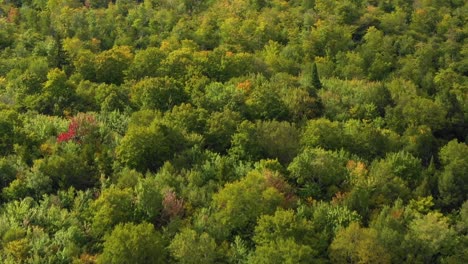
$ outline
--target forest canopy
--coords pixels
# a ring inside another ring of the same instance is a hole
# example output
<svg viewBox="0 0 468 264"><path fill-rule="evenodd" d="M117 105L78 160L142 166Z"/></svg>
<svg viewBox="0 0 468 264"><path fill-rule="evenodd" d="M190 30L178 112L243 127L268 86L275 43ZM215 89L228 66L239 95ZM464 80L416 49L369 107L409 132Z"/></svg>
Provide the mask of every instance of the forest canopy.
<svg viewBox="0 0 468 264"><path fill-rule="evenodd" d="M367 263L468 263L468 1L459 0L208 0L23 0L7 0L0 2L0 258L5 264L22 263Z"/></svg>

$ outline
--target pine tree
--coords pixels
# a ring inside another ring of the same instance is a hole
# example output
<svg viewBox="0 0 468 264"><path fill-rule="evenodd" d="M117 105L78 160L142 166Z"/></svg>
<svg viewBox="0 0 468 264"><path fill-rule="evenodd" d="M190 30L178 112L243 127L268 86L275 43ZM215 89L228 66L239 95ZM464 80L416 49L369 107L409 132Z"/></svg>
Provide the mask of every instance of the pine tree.
<svg viewBox="0 0 468 264"><path fill-rule="evenodd" d="M319 78L319 76L316 63L314 62L312 66L311 84L311 86L317 90L321 89L322 88L322 84Z"/></svg>

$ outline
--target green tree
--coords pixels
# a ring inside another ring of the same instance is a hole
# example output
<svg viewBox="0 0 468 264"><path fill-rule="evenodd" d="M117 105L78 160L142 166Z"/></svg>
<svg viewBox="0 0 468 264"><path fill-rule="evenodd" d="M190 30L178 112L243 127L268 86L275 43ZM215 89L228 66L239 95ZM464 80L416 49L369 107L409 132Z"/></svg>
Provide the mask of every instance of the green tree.
<svg viewBox="0 0 468 264"><path fill-rule="evenodd" d="M3 188L8 186L16 177L17 169L14 165L15 160L13 158L3 157L1 158L0 159L0 189L4 189Z"/></svg>
<svg viewBox="0 0 468 264"><path fill-rule="evenodd" d="M386 170L390 170L392 174L404 180L408 183L409 188L413 189L420 183L421 179L421 173L423 169L421 165L421 161L410 154L406 152L399 152L395 153L391 153L387 154L385 159L372 166L374 166L371 170L379 170L378 174L383 174L382 172Z"/></svg>
<svg viewBox="0 0 468 264"><path fill-rule="evenodd" d="M98 182L98 177L95 168L90 164L87 161L83 156L78 155L73 151L78 151L78 148L71 147L70 150L65 151L50 156L43 159L39 159L34 162L33 169L34 174L38 173L37 177L46 177L50 178L53 190L65 188L73 187L77 189L84 189L92 187ZM72 145L75 143L65 143Z"/></svg>
<svg viewBox="0 0 468 264"><path fill-rule="evenodd" d="M190 229L184 229L176 235L172 241L169 246L169 250L171 251L171 255L180 263L185 264L212 263L216 262L218 255L217 250L217 246L215 240L206 233L199 234L195 231Z"/></svg>
<svg viewBox="0 0 468 264"><path fill-rule="evenodd" d="M348 227L340 230L337 234L330 246L329 251L330 258L333 262L340 263L390 263L390 257L383 246L379 243L376 230L369 228L361 228L358 223L351 223Z"/></svg>
<svg viewBox="0 0 468 264"><path fill-rule="evenodd" d="M377 124L368 122L351 119L347 121L343 124L343 132L345 136L343 137L346 141L343 142L343 147L350 152L368 160L374 159L377 157L383 157L387 153L396 151L400 145L398 134L390 130L379 128Z"/></svg>
<svg viewBox="0 0 468 264"><path fill-rule="evenodd" d="M313 61L315 59L321 71L321 77L326 76L320 67L319 59L318 56L323 56L322 58L326 56L332 58L339 52L349 50L353 43L352 39L353 25L343 25L338 24L332 19L317 19L312 27L306 30L302 35L302 44L306 57L309 61Z"/></svg>
<svg viewBox="0 0 468 264"><path fill-rule="evenodd" d="M307 263L317 258L318 253L317 249L321 247L321 238L316 232L314 223L298 215L291 210L278 209L274 215L263 215L258 221L253 239L256 245L255 251L249 260L252 263Z"/></svg>
<svg viewBox="0 0 468 264"><path fill-rule="evenodd" d="M421 6L413 11L411 18L410 28L422 35L430 35L431 29L435 28L437 23L440 19L439 13L437 11L435 7L431 6Z"/></svg>
<svg viewBox="0 0 468 264"><path fill-rule="evenodd" d="M297 215L293 210L286 210L279 208L274 215L264 215L260 217L255 228L255 233L253 240L257 245L268 244L268 242L278 239L283 239L292 238L296 241L303 244L312 245L315 243L317 238L314 235L313 223L302 217Z"/></svg>
<svg viewBox="0 0 468 264"><path fill-rule="evenodd" d="M259 121L254 124L245 120L239 125L238 130L232 137L232 146L228 153L237 157L249 160L259 160L263 158L268 158L272 159L277 158L281 163L286 164L290 162L296 155L299 148L299 132L295 125L288 122L270 121Z"/></svg>
<svg viewBox="0 0 468 264"><path fill-rule="evenodd" d="M194 44L191 40L186 43L190 46L188 47L183 47L179 49L171 51L164 60L162 60L160 67L160 71L166 76L168 76L183 82L187 80L188 76L196 74L200 71L193 59L193 55L195 51L194 47L189 45Z"/></svg>
<svg viewBox="0 0 468 264"><path fill-rule="evenodd" d="M381 21L381 25L380 25L382 29L385 33L401 33L407 30L408 25L407 22L407 15L405 12L404 7L400 5L395 7L395 10L390 13L386 13L382 15L380 21Z"/></svg>
<svg viewBox="0 0 468 264"><path fill-rule="evenodd" d="M282 180L280 176L268 171L260 172L256 171L252 171L244 178L235 182L226 184L220 191L213 196L212 206L215 210L212 216L212 220L214 224L212 227L216 237L226 238L236 234L241 234L248 237L252 234L254 226L258 217L264 214L270 214L274 212L278 206L281 206L285 201L285 197L283 193L269 183L274 179Z"/></svg>
<svg viewBox="0 0 468 264"><path fill-rule="evenodd" d="M221 57L220 62L220 76L217 76L217 80L222 81L227 81L233 78L237 77L246 76L252 74L267 74L266 64L251 53L243 52L234 53L229 51L224 51L224 53ZM220 50L221 53L224 50Z"/></svg>
<svg viewBox="0 0 468 264"><path fill-rule="evenodd" d="M377 216L370 222L370 227L377 230L379 243L384 247L391 257L391 263L403 263L406 257L405 246L402 242L405 238L407 231L408 220L410 219L408 211L403 205L401 200L397 200L392 206L384 206Z"/></svg>
<svg viewBox="0 0 468 264"><path fill-rule="evenodd" d="M152 171L156 171L164 162L173 158L176 153L182 150L187 146L187 142L183 135L178 130L161 123L159 120L155 120L150 126L131 126L117 147L116 151L117 157L122 164L141 172Z"/></svg>
<svg viewBox="0 0 468 264"><path fill-rule="evenodd" d="M186 96L181 84L171 78L165 77L163 78L146 78L138 82L132 86L130 95L131 101L137 105L141 109L156 109L164 111L169 110L174 106L186 101Z"/></svg>
<svg viewBox="0 0 468 264"><path fill-rule="evenodd" d="M242 118L240 114L237 112L232 111L228 109L225 109L221 112L212 112L211 117L207 119L206 130L206 142L209 148L219 153L224 153L230 148L231 144L231 139L235 132L237 127L241 122Z"/></svg>
<svg viewBox="0 0 468 264"><path fill-rule="evenodd" d="M35 103L33 108L45 113L50 114L59 115L63 115L65 111L70 111L75 95L75 90L72 84L68 80L66 74L62 70L56 69L51 69L47 75L47 81L43 84L42 94L36 99L38 99Z"/></svg>
<svg viewBox="0 0 468 264"><path fill-rule="evenodd" d="M117 110L123 111L124 109L128 108L129 103L128 88L124 86L118 86L114 84L107 84L103 83L96 87L95 92L94 98L96 102L96 104L100 106L101 111L105 112L109 112Z"/></svg>
<svg viewBox="0 0 468 264"><path fill-rule="evenodd" d="M404 201L408 201L411 193L408 182L415 182L411 184L416 186L419 182L421 175L419 169L421 168L420 161L404 153L400 153L396 154L390 154L386 160L375 160L371 165L369 174L370 184L369 186L372 190L370 199L373 206L380 207L393 204L397 199L401 199Z"/></svg>
<svg viewBox="0 0 468 264"><path fill-rule="evenodd" d="M298 63L294 59L294 57L289 57L287 53L287 49L277 42L269 40L268 44L266 44L262 53L266 64L270 67L272 72L284 72L296 75L299 71L299 67Z"/></svg>
<svg viewBox="0 0 468 264"><path fill-rule="evenodd" d="M96 81L100 82L104 82L110 84L116 84L118 85L122 83L124 79L124 73L128 68L132 62L133 56L131 49L127 46L117 46L109 50L104 51L101 53L96 55L95 60Z"/></svg>
<svg viewBox="0 0 468 264"><path fill-rule="evenodd" d="M160 215L163 207L163 197L161 193L161 188L158 183L156 179L152 177L148 177L143 179L139 179L135 187L136 201L136 210L142 215L142 219L149 221L154 223Z"/></svg>
<svg viewBox="0 0 468 264"><path fill-rule="evenodd" d="M215 82L210 82L204 89L200 91L192 91L192 94L191 94L194 104L210 111L221 111L225 108L234 111L241 112L241 113L245 111L245 93L241 89L237 89L234 85L226 85L221 83Z"/></svg>
<svg viewBox="0 0 468 264"><path fill-rule="evenodd" d="M408 253L408 262L437 262L437 259L441 256L452 254L452 251L456 242L456 233L450 226L447 218L439 213L431 212L426 215L418 217L409 223L409 230L405 237Z"/></svg>
<svg viewBox="0 0 468 264"><path fill-rule="evenodd" d="M200 108L194 106L189 103L181 103L180 105L176 105L169 111L165 113L164 119L173 126L181 129L188 132L192 132L201 134L205 132L206 124L212 119L215 119L215 113L213 113L211 119L208 118L209 113L206 109Z"/></svg>
<svg viewBox="0 0 468 264"><path fill-rule="evenodd" d="M468 187L466 183L468 180L468 159L467 161L468 153L468 146L464 143L460 143L456 140L452 140L448 144L441 148L439 154L443 169L439 176L439 190L442 204L448 208L457 208L467 199Z"/></svg>
<svg viewBox="0 0 468 264"><path fill-rule="evenodd" d="M301 136L300 142L303 147L321 147L327 150L338 150L343 146L343 142L347 140L343 132L343 125L339 122L333 121L323 118L313 119L308 121L305 127Z"/></svg>
<svg viewBox="0 0 468 264"><path fill-rule="evenodd" d="M322 84L320 80L318 72L316 63L314 62L312 65L312 72L310 82L311 82L310 85L312 89L318 90L322 88Z"/></svg>
<svg viewBox="0 0 468 264"><path fill-rule="evenodd" d="M281 92L281 98L287 108L291 121L296 122L312 119L317 117L321 114L322 110L322 105L320 99L314 94L310 95L312 94L304 88L288 87Z"/></svg>
<svg viewBox="0 0 468 264"><path fill-rule="evenodd" d="M246 99L246 103L248 114L251 119L273 120L285 120L289 114L287 108L281 99L278 89L266 80L265 80L263 76L259 76L253 81L256 82L253 86L251 91Z"/></svg>
<svg viewBox="0 0 468 264"><path fill-rule="evenodd" d="M126 72L125 71L127 79L133 79L137 80L141 79L145 77L160 77L159 68L162 61L165 57L165 55L159 48L149 47L148 49L142 50L137 51L133 61Z"/></svg>
<svg viewBox="0 0 468 264"><path fill-rule="evenodd" d="M359 52L353 51L348 51L345 53L341 52L337 54L336 58L337 62L337 68L336 70L340 73L340 77L346 79L364 79L366 74L364 73L365 69L364 60Z"/></svg>
<svg viewBox="0 0 468 264"><path fill-rule="evenodd" d="M100 236L113 229L114 226L120 223L132 222L134 215L134 211L133 192L129 189L118 189L112 186L111 188L103 190L99 198L94 201L93 202L90 207L93 215L92 220L92 226L94 234Z"/></svg>
<svg viewBox="0 0 468 264"><path fill-rule="evenodd" d="M0 155L7 155L13 151L13 146L17 138L18 132L16 127L20 125L19 115L15 111L9 110L0 110Z"/></svg>
<svg viewBox="0 0 468 264"><path fill-rule="evenodd" d="M137 225L132 223L123 224L117 225L109 235L105 237L103 253L97 258L97 263L103 263L122 264L127 263L144 264L149 263L153 264L162 263L167 263L165 244L161 234L155 230L153 225L148 223L142 223Z"/></svg>
<svg viewBox="0 0 468 264"><path fill-rule="evenodd" d="M75 68L75 72L79 74L85 80L96 81L96 73L95 62L96 56L92 51L87 49L82 49L84 50L74 51L78 53L76 54L73 60L73 65Z"/></svg>
<svg viewBox="0 0 468 264"><path fill-rule="evenodd" d="M385 108L390 102L388 93L384 85L378 82L370 82L358 80L347 80L329 79L324 82L326 88L321 90L318 94L324 107L324 115L332 120L346 120L351 118L369 120L375 119L384 115Z"/></svg>
<svg viewBox="0 0 468 264"><path fill-rule="evenodd" d="M361 53L364 60L364 64L367 68L368 78L372 80L381 80L388 76L394 67L395 61L394 47L392 41L390 37L386 36L379 30L374 27L369 27L364 37L365 43L361 47L362 50Z"/></svg>
<svg viewBox="0 0 468 264"><path fill-rule="evenodd" d="M432 157L436 156L437 153L436 140L430 128L426 126L420 126L416 127L410 127L406 130L401 138L404 150L410 153L414 156L420 158L424 164L429 164Z"/></svg>
<svg viewBox="0 0 468 264"><path fill-rule="evenodd" d="M429 126L431 129L436 130L441 128L445 126L446 120L446 116L447 112L440 104L429 99L421 98L417 98L412 101L408 104L402 109L402 113L405 119L411 126L425 125ZM424 109L424 111L421 110Z"/></svg>
<svg viewBox="0 0 468 264"><path fill-rule="evenodd" d="M309 246L296 243L293 238L287 239L278 239L270 242L261 246L257 246L255 251L250 257L246 263L261 263L263 264L272 263L276 264L285 263L291 264L296 263L310 263L314 258L315 253L313 249Z"/></svg>
<svg viewBox="0 0 468 264"><path fill-rule="evenodd" d="M316 199L331 199L342 187L348 175L348 172L346 166L350 156L344 151L339 152L329 151L319 148L307 148L301 153L295 157L288 167L288 171L290 172L290 176L299 184L302 195L307 197L311 196Z"/></svg>

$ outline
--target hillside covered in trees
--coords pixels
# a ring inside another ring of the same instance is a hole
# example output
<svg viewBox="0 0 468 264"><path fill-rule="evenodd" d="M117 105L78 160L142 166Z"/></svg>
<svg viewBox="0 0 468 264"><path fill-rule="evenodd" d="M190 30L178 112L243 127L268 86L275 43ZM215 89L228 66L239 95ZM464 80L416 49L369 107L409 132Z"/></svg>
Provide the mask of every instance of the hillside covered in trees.
<svg viewBox="0 0 468 264"><path fill-rule="evenodd" d="M38 263L136 263L266 263L468 263L468 17L468 2L463 0L149 0L3 0L0 5L0 261L5 264Z"/></svg>

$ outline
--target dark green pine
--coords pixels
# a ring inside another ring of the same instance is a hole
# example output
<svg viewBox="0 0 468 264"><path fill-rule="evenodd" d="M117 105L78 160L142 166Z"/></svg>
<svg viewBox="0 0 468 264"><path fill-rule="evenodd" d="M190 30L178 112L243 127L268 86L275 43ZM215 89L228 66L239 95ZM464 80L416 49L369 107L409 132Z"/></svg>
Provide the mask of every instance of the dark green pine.
<svg viewBox="0 0 468 264"><path fill-rule="evenodd" d="M322 88L322 84L320 80L318 72L316 63L314 62L312 66L311 84L313 88L315 88L317 90Z"/></svg>

